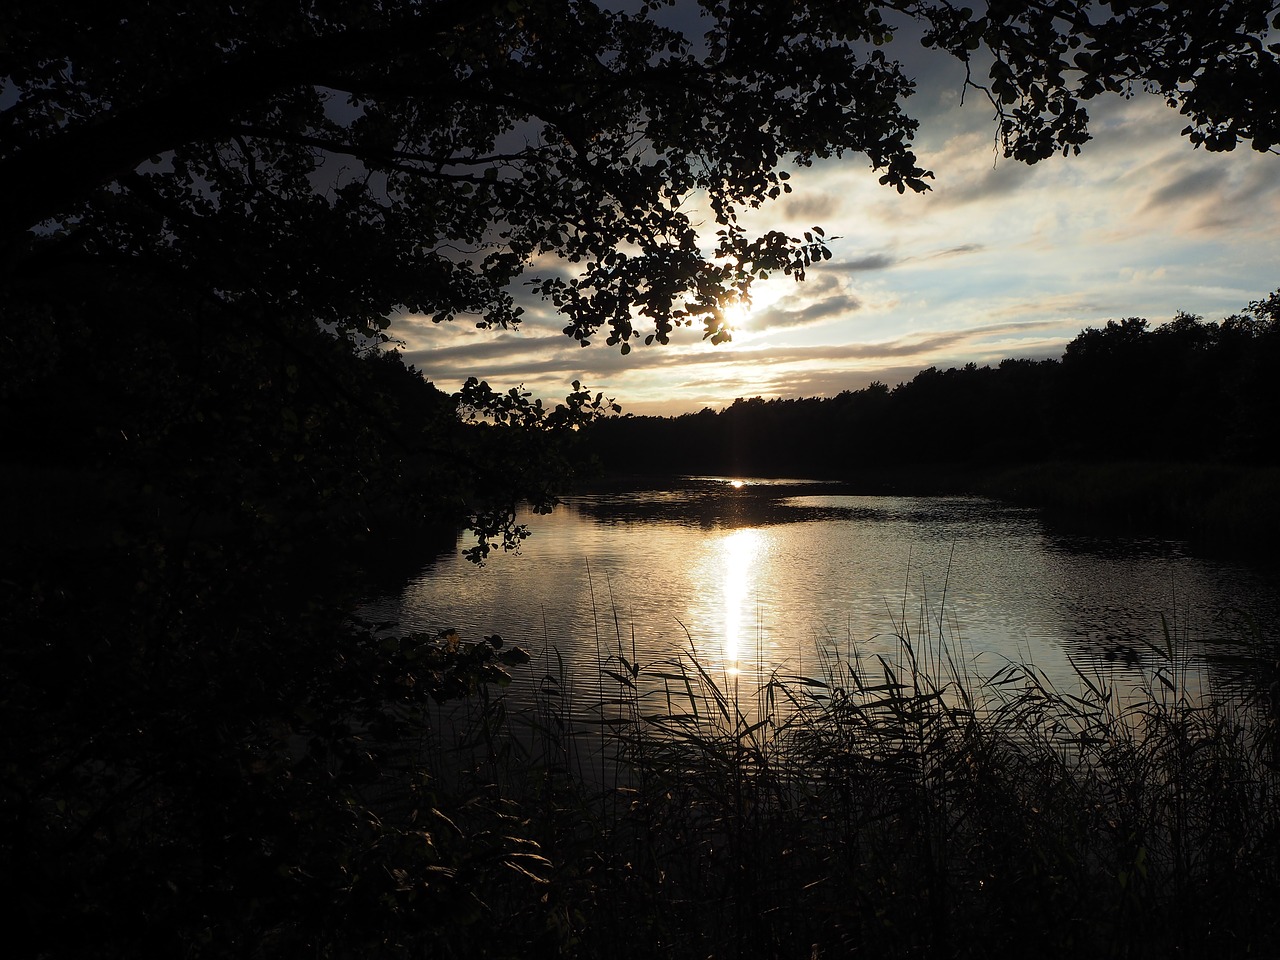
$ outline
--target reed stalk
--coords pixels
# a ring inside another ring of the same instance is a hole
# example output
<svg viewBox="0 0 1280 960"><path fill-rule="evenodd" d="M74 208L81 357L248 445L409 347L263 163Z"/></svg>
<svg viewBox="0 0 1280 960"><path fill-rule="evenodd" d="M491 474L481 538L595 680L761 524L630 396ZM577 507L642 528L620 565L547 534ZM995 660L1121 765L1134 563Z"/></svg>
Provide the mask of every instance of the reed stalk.
<svg viewBox="0 0 1280 960"><path fill-rule="evenodd" d="M1123 691L1105 676L1079 668L1074 689L1060 689L1031 664L1010 663L979 677L944 623L945 592L934 611L923 605L912 627L905 607L895 619L896 656L865 653L872 643L821 644L808 675L777 670L717 676L690 651L666 661L641 664L614 611L614 653L601 653L601 682L590 706L566 695L571 685L554 650L531 714L492 714L526 750L499 752L493 727L469 742L485 744L485 762L518 762L523 776L491 777L526 818L529 836L554 866L540 895L546 942L566 956L789 957L841 956L950 957L1009 955L1128 957L1234 957L1276 955L1280 913L1280 770L1276 762L1276 722L1265 696L1189 689L1190 641L1167 627L1151 647L1159 657L1134 691ZM590 764L580 759L585 739L595 738ZM530 721L537 737L517 729Z"/></svg>

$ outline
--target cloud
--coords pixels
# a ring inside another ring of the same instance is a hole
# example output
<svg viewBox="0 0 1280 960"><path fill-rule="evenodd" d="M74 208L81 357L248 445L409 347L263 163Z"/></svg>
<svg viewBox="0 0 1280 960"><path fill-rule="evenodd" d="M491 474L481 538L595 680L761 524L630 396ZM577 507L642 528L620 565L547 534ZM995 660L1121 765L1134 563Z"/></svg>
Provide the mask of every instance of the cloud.
<svg viewBox="0 0 1280 960"><path fill-rule="evenodd" d="M792 397L834 396L846 390L853 391L864 389L873 381L885 383L892 387L899 383L911 380L919 371L920 367L908 365L879 367L873 369L852 371L848 370L813 369L799 370L782 373L763 384L761 395Z"/></svg>
<svg viewBox="0 0 1280 960"><path fill-rule="evenodd" d="M849 345L835 349L816 347L767 352L748 363L736 362L717 363L707 362L676 368L682 374L676 388L684 401L676 405L668 398L644 393L623 405L629 413L666 415L707 406L715 408L728 405L733 398L754 396L777 397L831 396L845 390L858 390L877 380L892 385L911 380L922 369L929 366L948 368L973 360L981 364L994 364L1007 357L1054 358L1061 356L1067 337L1045 335L1020 346L993 341L998 332L1038 329L1043 335L1056 332L1053 324L998 325L975 331L971 343L964 335L944 334L932 337L903 338L880 344Z"/></svg>
<svg viewBox="0 0 1280 960"><path fill-rule="evenodd" d="M721 352L711 351L672 357L663 361L663 365L673 365L733 362L767 366L807 361L842 362L852 360L887 360L901 357L925 355L959 347L966 347L996 338L1027 333L1044 333L1061 329L1064 324L1056 319L992 324L965 329L930 331L910 334L884 341L804 345L730 348Z"/></svg>
<svg viewBox="0 0 1280 960"><path fill-rule="evenodd" d="M819 190L807 190L791 194L777 205L783 218L793 222L803 222L807 224L820 223L833 219L841 212L844 202L841 197Z"/></svg>
<svg viewBox="0 0 1280 960"><path fill-rule="evenodd" d="M803 306L792 309L779 304L753 314L753 325L767 329L792 328L817 324L833 318L843 317L858 311L863 305L861 300L851 295L839 295L811 301Z"/></svg>
<svg viewBox="0 0 1280 960"><path fill-rule="evenodd" d="M982 243L965 243L943 249L905 257L896 262L904 263L918 262L936 260L983 252L988 246Z"/></svg>
<svg viewBox="0 0 1280 960"><path fill-rule="evenodd" d="M1232 154L1214 154L1186 149L1153 154L1147 162L1126 172L1116 185L1124 190L1113 199L1118 208L1127 208L1130 216L1116 221L1111 234L1118 239L1155 233L1166 246L1176 243L1186 246L1203 243L1234 234L1245 243L1249 234L1265 236L1269 242L1274 242L1274 231L1263 225L1268 217L1280 216L1280 185L1274 157L1242 150Z"/></svg>
<svg viewBox="0 0 1280 960"><path fill-rule="evenodd" d="M1214 194L1219 191L1227 176L1226 171L1218 166L1187 171L1148 194L1146 200L1141 209L1144 212L1171 205L1182 207L1201 202L1207 195Z"/></svg>
<svg viewBox="0 0 1280 960"><path fill-rule="evenodd" d="M940 173L933 203L940 208L967 206L994 200L1006 200L1033 182L1033 168L1010 160L997 159L977 167L971 160L972 138L964 136L962 149L966 159L943 160L939 167Z"/></svg>
<svg viewBox="0 0 1280 960"><path fill-rule="evenodd" d="M526 357L546 352L549 348L558 348L570 340L563 336L524 337L507 334L492 334L486 338L451 346L428 346L424 345L408 348L411 352L431 357L434 362L450 366L467 365L489 361L497 358L510 359L514 357Z"/></svg>
<svg viewBox="0 0 1280 960"><path fill-rule="evenodd" d="M618 399L627 411L669 413L728 405L736 396L826 396L879 379L891 385L911 379L923 367L997 362L1006 357L1054 357L1082 328L1125 316L1166 319L1180 309L1212 318L1228 315L1280 285L1275 266L1280 260L1280 158L1241 150L1225 155L1193 150L1177 132L1185 121L1156 98L1102 98L1089 104L1094 136L1080 156L1025 166L995 156L991 110L976 93L961 107L956 95L962 76L941 93L928 87L942 80L940 65L908 107L921 115L920 162L938 173L934 191L918 197L885 189L861 157L822 161L792 172L796 194L744 216L748 230L795 230L817 221L827 230L836 259L813 267L801 285L780 274L755 286L753 320L734 342L715 347L701 340L701 329L680 329L668 347L636 345L627 358L597 337L587 350L561 334L564 321L525 287L512 290L528 312L518 332L479 331L464 319L450 326L398 320L391 332L405 340L408 357L448 390L472 373L503 387L522 382L541 397L560 398L574 377ZM548 258L530 273L565 268Z"/></svg>
<svg viewBox="0 0 1280 960"><path fill-rule="evenodd" d="M631 375L685 372L684 385L691 383L689 374L700 368L723 366L739 371L724 376L740 383L746 371L754 381L762 368L811 363L835 366L852 361L891 361L898 358L922 357L948 350L956 351L995 337L1027 331L1042 331L1055 325L1050 322L993 324L968 330L936 331L877 342L776 346L725 345L713 346L704 342L636 347L627 357L601 343L583 350L566 338L540 338L525 345L519 353L513 353L509 342L406 351L405 357L435 381L459 381L473 375L499 382L538 382L549 385L552 392L576 378L592 384Z"/></svg>
<svg viewBox="0 0 1280 960"><path fill-rule="evenodd" d="M966 243L941 250L927 255L922 259L939 259L979 252L986 250L986 245L979 243Z"/></svg>
<svg viewBox="0 0 1280 960"><path fill-rule="evenodd" d="M1249 229L1263 211L1271 211L1273 217L1280 217L1280 179L1276 175L1273 163L1257 163L1258 158L1252 158L1256 162L1240 175L1232 178L1216 196L1210 194L1204 197L1195 220L1191 225L1192 229L1218 232Z"/></svg>
<svg viewBox="0 0 1280 960"><path fill-rule="evenodd" d="M896 257L888 253L876 253L853 259L836 261L832 261L824 265L823 269L837 271L844 273L869 272L887 269L899 262Z"/></svg>

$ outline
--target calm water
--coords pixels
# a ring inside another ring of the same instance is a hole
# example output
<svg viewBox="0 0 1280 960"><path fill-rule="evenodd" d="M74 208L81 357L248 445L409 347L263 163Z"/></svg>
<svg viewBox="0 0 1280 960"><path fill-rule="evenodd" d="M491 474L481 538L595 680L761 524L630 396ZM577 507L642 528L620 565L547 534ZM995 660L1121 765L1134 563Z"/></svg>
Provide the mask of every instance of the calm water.
<svg viewBox="0 0 1280 960"><path fill-rule="evenodd" d="M748 481L698 478L661 490L637 490L573 498L549 516L528 518L533 535L516 554L496 554L480 569L451 552L435 560L410 582L371 603L366 613L419 631L455 627L465 641L497 633L540 654L555 648L577 676L597 676L600 657L622 652L649 666L692 651L711 672L816 674L820 653L898 656L902 631L935 650L939 636L969 676L981 680L1010 660L1033 663L1061 686L1075 687L1075 667L1123 682L1152 672L1162 660L1147 643L1164 644L1165 624L1194 660L1193 682L1232 683L1250 664L1280 618L1280 588L1275 577L1252 568L1195 557L1175 540L1074 538L1049 531L1036 512L977 498L848 496L835 486L799 481Z"/></svg>

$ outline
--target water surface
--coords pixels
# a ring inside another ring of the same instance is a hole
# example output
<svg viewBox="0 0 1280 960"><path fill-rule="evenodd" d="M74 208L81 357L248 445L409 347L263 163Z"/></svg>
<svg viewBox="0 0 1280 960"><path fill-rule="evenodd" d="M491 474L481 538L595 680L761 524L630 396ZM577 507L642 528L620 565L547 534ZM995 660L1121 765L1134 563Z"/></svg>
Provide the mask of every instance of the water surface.
<svg viewBox="0 0 1280 960"><path fill-rule="evenodd" d="M451 553L434 560L416 578L370 603L367 614L417 630L456 629L465 641L497 633L539 654L554 649L574 674L597 675L600 660L620 653L648 668L689 651L715 676L816 675L831 656L899 658L904 633L932 657L949 656L968 676L982 680L1010 661L1032 663L1058 685L1074 688L1078 669L1120 681L1148 676L1165 661L1166 637L1193 660L1193 683L1229 683L1259 655L1260 625L1278 623L1280 592L1274 578L1250 567L1196 557L1176 540L1064 536L1049 530L1035 511L981 498L853 496L828 483L691 478L660 489L631 489L574 497L547 516L526 517L533 534L516 554L495 553L482 569Z"/></svg>

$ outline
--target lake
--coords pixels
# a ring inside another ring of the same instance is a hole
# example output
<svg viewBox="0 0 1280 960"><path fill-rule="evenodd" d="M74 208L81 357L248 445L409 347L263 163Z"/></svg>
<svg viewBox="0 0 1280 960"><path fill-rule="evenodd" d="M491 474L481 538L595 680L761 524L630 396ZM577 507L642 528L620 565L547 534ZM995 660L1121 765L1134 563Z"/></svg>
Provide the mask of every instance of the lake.
<svg viewBox="0 0 1280 960"><path fill-rule="evenodd" d="M619 653L647 668L690 653L714 676L817 675L830 656L900 659L904 633L932 659L945 654L971 679L986 679L1010 661L1033 664L1059 688L1075 689L1080 671L1118 685L1141 683L1167 662L1166 629L1190 686L1235 684L1255 672L1280 620L1280 587L1274 574L1241 564L1195 556L1179 541L1070 535L1050 529L1034 510L976 497L854 496L835 483L703 477L681 479L659 489L622 488L569 498L550 515L526 517L533 534L515 554L496 553L479 569L454 551L435 558L413 579L371 600L363 614L411 630L456 629L465 642L496 634L525 646L537 657L555 650L570 674L598 678L600 662Z"/></svg>

